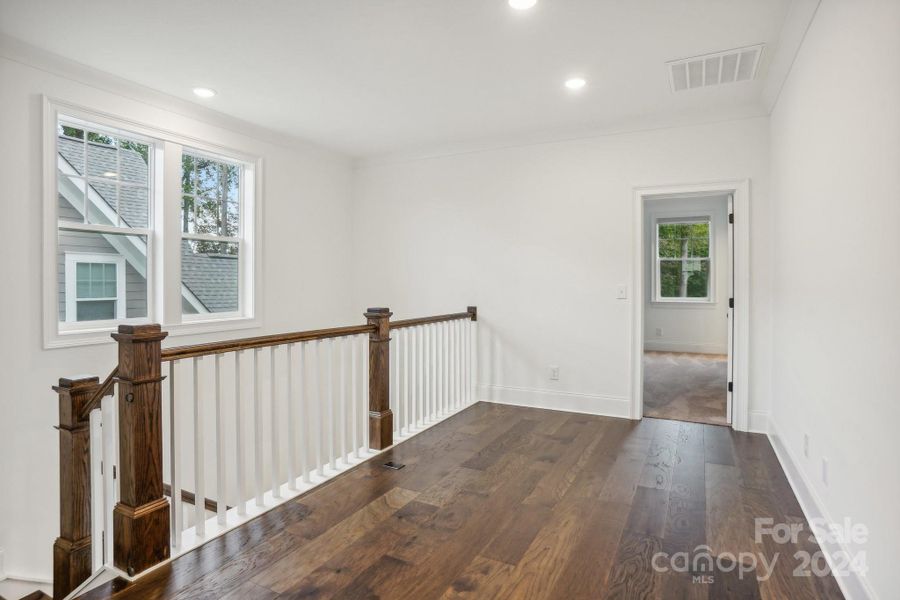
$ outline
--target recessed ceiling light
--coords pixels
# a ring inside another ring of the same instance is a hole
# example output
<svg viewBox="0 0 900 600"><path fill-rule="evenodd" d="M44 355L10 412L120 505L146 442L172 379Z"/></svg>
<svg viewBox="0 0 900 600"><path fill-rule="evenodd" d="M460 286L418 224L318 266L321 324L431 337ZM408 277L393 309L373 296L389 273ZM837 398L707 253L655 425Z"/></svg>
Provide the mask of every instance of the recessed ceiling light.
<svg viewBox="0 0 900 600"><path fill-rule="evenodd" d="M538 0L508 0L509 5L513 8L519 10L527 10L535 6Z"/></svg>
<svg viewBox="0 0 900 600"><path fill-rule="evenodd" d="M197 96L203 98L209 98L213 97L218 93L214 90L209 88L203 87L193 87L193 93Z"/></svg>
<svg viewBox="0 0 900 600"><path fill-rule="evenodd" d="M565 87L571 90L579 90L583 88L587 83L585 79L580 77L574 77L565 81Z"/></svg>

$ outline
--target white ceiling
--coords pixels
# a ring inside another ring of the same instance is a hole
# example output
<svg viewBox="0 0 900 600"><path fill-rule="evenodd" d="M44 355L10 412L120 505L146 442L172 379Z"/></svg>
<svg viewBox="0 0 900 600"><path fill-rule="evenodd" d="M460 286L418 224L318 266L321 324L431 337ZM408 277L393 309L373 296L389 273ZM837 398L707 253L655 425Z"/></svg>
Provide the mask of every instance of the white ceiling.
<svg viewBox="0 0 900 600"><path fill-rule="evenodd" d="M258 125L364 157L421 149L541 136L575 136L598 130L666 125L693 120L710 120L766 113L761 100L769 65L778 58L778 43L792 0L540 0L532 11L514 11L502 0L0 0L0 31L42 49ZM665 61L759 43L766 43L758 77L753 81L675 93L669 91ZM578 93L567 91L562 83L571 73L585 76L589 85ZM217 89L220 95L204 102L192 96L191 88L201 85Z"/></svg>

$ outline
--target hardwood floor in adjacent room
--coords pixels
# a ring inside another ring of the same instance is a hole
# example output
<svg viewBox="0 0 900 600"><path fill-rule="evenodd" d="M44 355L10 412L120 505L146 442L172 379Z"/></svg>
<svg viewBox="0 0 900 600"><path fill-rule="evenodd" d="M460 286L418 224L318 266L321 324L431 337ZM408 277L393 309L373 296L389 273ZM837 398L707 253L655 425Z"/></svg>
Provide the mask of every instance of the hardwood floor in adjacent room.
<svg viewBox="0 0 900 600"><path fill-rule="evenodd" d="M723 427L646 418L641 422L571 413L479 403L364 464L171 562L114 595L118 598L241 599L267 598L404 598L414 600L445 598L590 598L748 598L789 599L842 597L833 577L794 577L797 550L814 552L818 549L766 436L737 433ZM797 544L778 545L769 537L754 539L754 521L759 516L804 527ZM720 565L704 572L704 560L685 573L672 569L670 558L686 552L691 561L706 550ZM774 570L768 578L757 557L764 555L769 563L777 555ZM407 465L398 471L381 465L389 460ZM735 556L744 567L736 570L728 555Z"/></svg>
<svg viewBox="0 0 900 600"><path fill-rule="evenodd" d="M726 402L727 368L727 355L646 351L644 355L643 369L644 381L643 396L644 416L721 425L727 424Z"/></svg>

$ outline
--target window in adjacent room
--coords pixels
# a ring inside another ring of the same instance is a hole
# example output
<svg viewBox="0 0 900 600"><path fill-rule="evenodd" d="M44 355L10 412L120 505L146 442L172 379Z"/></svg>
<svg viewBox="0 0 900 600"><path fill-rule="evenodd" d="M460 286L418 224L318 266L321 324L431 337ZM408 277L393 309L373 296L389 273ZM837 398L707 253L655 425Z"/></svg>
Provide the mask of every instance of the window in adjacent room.
<svg viewBox="0 0 900 600"><path fill-rule="evenodd" d="M656 302L711 302L710 284L711 262L711 220L707 217L691 219L659 219L656 223L656 265L655 274Z"/></svg>

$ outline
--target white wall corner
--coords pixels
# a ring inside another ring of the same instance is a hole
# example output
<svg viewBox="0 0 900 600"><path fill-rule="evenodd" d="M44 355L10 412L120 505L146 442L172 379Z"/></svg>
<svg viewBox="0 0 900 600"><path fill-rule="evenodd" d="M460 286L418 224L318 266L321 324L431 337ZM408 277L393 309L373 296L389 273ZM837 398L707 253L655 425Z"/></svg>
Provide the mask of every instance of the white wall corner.
<svg viewBox="0 0 900 600"><path fill-rule="evenodd" d="M478 398L484 401L502 404L579 413L620 418L630 418L630 401L629 397L589 393L583 393L488 384L478 384Z"/></svg>
<svg viewBox="0 0 900 600"><path fill-rule="evenodd" d="M814 488L804 475L793 455L784 443L774 420L770 419L768 436L781 466L808 522L815 520L827 523L837 523L830 516ZM878 597L864 574L855 569L854 565L845 565L846 561L842 559L836 561L836 557L852 556L850 550L840 540L818 539L819 545L827 560L829 567L834 571L835 563L851 571L845 575L833 575L847 600L878 600Z"/></svg>
<svg viewBox="0 0 900 600"><path fill-rule="evenodd" d="M814 18L821 0L793 0L779 35L776 53L769 64L765 83L762 94L762 100L767 112L771 113L777 103L781 91L788 77L807 32Z"/></svg>

